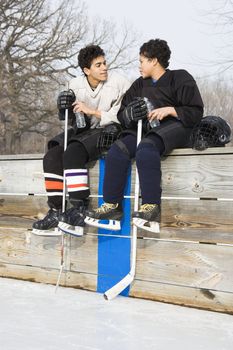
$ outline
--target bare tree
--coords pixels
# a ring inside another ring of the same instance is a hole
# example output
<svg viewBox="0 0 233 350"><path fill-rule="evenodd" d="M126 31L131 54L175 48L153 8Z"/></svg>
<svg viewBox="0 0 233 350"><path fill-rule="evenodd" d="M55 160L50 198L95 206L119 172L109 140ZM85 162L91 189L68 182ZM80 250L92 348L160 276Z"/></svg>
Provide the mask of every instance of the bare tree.
<svg viewBox="0 0 233 350"><path fill-rule="evenodd" d="M55 100L58 92L66 80L77 74L77 55L81 47L89 43L96 43L106 46L112 68L119 68L126 67L134 61L135 57L130 58L130 50L136 43L135 36L130 34L127 28L123 31L121 36L114 36L116 25L103 19L91 22L88 18L88 13L84 3L70 0L62 0L53 4L47 0L0 0L0 106L1 120L0 137L1 153L21 153L20 144L23 135L33 133L44 135L54 134L59 124L56 115L56 105Z"/></svg>
<svg viewBox="0 0 233 350"><path fill-rule="evenodd" d="M219 58L213 60L209 59L208 61L210 66L216 67L216 71L219 75L227 71L229 74L233 67L233 52L232 48L233 34L233 0L221 0L216 4L210 4L209 10L204 13L205 19L207 18L208 23L213 26L213 30L212 34L216 36L220 36L222 40L221 41L221 47L218 48L219 54Z"/></svg>

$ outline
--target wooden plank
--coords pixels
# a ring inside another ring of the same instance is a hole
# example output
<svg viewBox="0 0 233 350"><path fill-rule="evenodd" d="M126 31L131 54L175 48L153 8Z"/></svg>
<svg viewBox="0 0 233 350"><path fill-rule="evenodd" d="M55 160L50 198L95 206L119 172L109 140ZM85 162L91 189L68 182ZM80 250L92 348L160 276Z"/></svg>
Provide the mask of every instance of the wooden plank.
<svg viewBox="0 0 233 350"><path fill-rule="evenodd" d="M201 155L191 156L193 157L179 155L166 157L166 160L162 161L162 197L169 197L209 198L224 198L233 199L233 154L221 154ZM98 177L99 167L98 162L90 170L90 187L92 195L98 195ZM131 195L134 196L135 170L135 163L133 163L132 172Z"/></svg>
<svg viewBox="0 0 233 350"><path fill-rule="evenodd" d="M0 163L1 164L0 171L0 193L17 193L19 194L26 193L24 194L33 193L45 194L43 173L42 164L42 160L34 159L27 160L21 159L17 160L2 160Z"/></svg>
<svg viewBox="0 0 233 350"><path fill-rule="evenodd" d="M209 198L233 198L233 148L228 147L224 148L209 149L201 153L190 149L175 150L169 155L165 159L162 163L163 180L162 184L163 190L163 196L186 197L198 198L202 197ZM21 159L19 154L17 159L13 158L10 161L3 157L1 161L0 178L0 193L26 193L45 194L43 179L42 160L33 158L33 155L28 155L28 159ZM98 191L98 173L99 167L98 162L89 163L90 171L90 185L92 194L96 195ZM135 169L133 168L132 172L134 180ZM133 193L134 183L133 179L132 188L132 195Z"/></svg>
<svg viewBox="0 0 233 350"><path fill-rule="evenodd" d="M192 155L196 155L201 154L199 155L208 154L224 154L233 153L233 147L228 145L224 146L226 147L212 147L202 151L195 150L191 148L180 148L176 149L171 152L170 152L168 156L179 155L188 155L186 154ZM34 154L28 154L4 155L0 155L0 161L2 160L15 159L13 160L24 159L43 159L44 155L43 153L38 153Z"/></svg>
<svg viewBox="0 0 233 350"><path fill-rule="evenodd" d="M233 154L233 147L228 144L224 147L211 147L205 150L201 151L195 150L191 148L183 148L175 149L171 152L170 152L168 156L185 155L198 155L217 154Z"/></svg>
<svg viewBox="0 0 233 350"><path fill-rule="evenodd" d="M0 155L0 163L1 161L12 160L26 160L37 159L42 160L44 155L42 154L14 154L10 155Z"/></svg>
<svg viewBox="0 0 233 350"><path fill-rule="evenodd" d="M86 273L97 274L98 266L98 240L97 236L91 236L86 235L78 238L74 237L71 237L70 246L70 270L74 272L79 272Z"/></svg>
<svg viewBox="0 0 233 350"><path fill-rule="evenodd" d="M10 194L25 195L29 194L46 195L44 184L44 179L42 163L42 159L20 159L16 160L15 159L11 160L0 161L0 194ZM99 167L98 162L91 162L87 165L90 171L90 186L91 192L98 193L98 183L99 173L98 175Z"/></svg>
<svg viewBox="0 0 233 350"><path fill-rule="evenodd" d="M162 283L147 281L136 280L133 283L130 290L130 296L140 298L148 299L163 302L182 305L183 306L187 306L216 311L233 314L233 295L232 293L217 291L209 289L205 289L166 284Z"/></svg>
<svg viewBox="0 0 233 350"><path fill-rule="evenodd" d="M144 230L138 230L138 237L155 237L165 239L173 239L191 241L214 243L224 243L233 244L233 223L232 218L233 206L233 202L225 202L209 200L200 200L196 201L190 200L162 200L161 234L156 234L150 233Z"/></svg>
<svg viewBox="0 0 233 350"><path fill-rule="evenodd" d="M2 277L13 278L27 281L44 283L51 284L56 284L59 272L59 270L55 269L43 268L31 266L18 265L10 264L4 264L0 263L0 276ZM96 291L97 287L97 276L93 274L89 274L66 271L65 269L61 276L60 285L62 286L75 288L84 289L92 291Z"/></svg>
<svg viewBox="0 0 233 350"><path fill-rule="evenodd" d="M212 155L192 156L192 159L188 156L176 156L167 158L162 164L162 187L163 191L161 195L166 196L203 198L226 198L233 199L233 154L219 154L217 155Z"/></svg>
<svg viewBox="0 0 233 350"><path fill-rule="evenodd" d="M0 195L0 214L1 216L5 215L8 216L23 217L31 219L35 219L43 215L48 211L47 200L47 196L29 196L13 195L9 196L5 195ZM1 223L2 226L2 220Z"/></svg>
<svg viewBox="0 0 233 350"><path fill-rule="evenodd" d="M155 237L163 239L170 239L192 241L211 243L224 243L233 244L233 224L232 220L233 202L223 202L208 200L201 200L197 201L187 200L162 200L162 215L161 230L160 234L155 234L142 230L138 230L138 237ZM39 196L0 196L0 211L1 227L14 228L18 227L26 230L30 230L34 221L44 217L48 209L47 204L47 198ZM97 234L97 229L86 225L84 233ZM90 206L97 207L97 198L91 198ZM133 211L133 204L130 209Z"/></svg>
<svg viewBox="0 0 233 350"><path fill-rule="evenodd" d="M233 154L229 153L230 154L221 154L193 155L190 160L190 156L179 155L169 156L162 162L162 196L164 197L197 198L207 198L211 199L216 198L226 198L232 200L233 198ZM98 191L98 163L90 170L90 182L92 195L97 195ZM135 170L135 165L133 162L132 172L131 195L134 196Z"/></svg>
<svg viewBox="0 0 233 350"><path fill-rule="evenodd" d="M23 227L29 229L32 227L32 223L37 220L43 218L48 211L47 198L46 196L39 196L7 195L0 195L0 227ZM97 206L97 197L90 200L91 205Z"/></svg>
<svg viewBox="0 0 233 350"><path fill-rule="evenodd" d="M162 200L162 207L161 230L160 234L156 234L143 230L138 230L138 237L155 237L163 239L170 239L201 242L212 243L220 243L233 244L233 223L232 218L233 206L233 202L224 202L208 200L190 200L174 199L172 200ZM97 233L97 229L90 227L86 227L85 232L88 233ZM95 208L97 206L96 199L93 199L93 204ZM133 211L133 205L131 205L131 211Z"/></svg>
<svg viewBox="0 0 233 350"><path fill-rule="evenodd" d="M212 290L193 288L174 285L169 285L160 283L137 280L135 280L132 285L130 291L130 296L134 297L147 299L200 308L228 313L233 313L233 297L232 293L221 292ZM9 264L0 264L0 277L8 277L35 282L46 283L55 285L58 277L58 270L52 269L47 269L35 267ZM92 274L78 273L76 272L64 271L61 277L61 286L84 289L92 291L96 291L97 285L97 276Z"/></svg>
<svg viewBox="0 0 233 350"><path fill-rule="evenodd" d="M23 265L28 266L34 266L48 268L57 268L60 263L60 257L61 237L41 237L32 235L30 231L25 231L25 229L16 228L8 230L7 228L0 228L0 263L7 263ZM65 251L65 261L69 268L69 251L67 248Z"/></svg>
<svg viewBox="0 0 233 350"><path fill-rule="evenodd" d="M49 268L58 268L60 264L61 250L61 237L46 237L34 235L30 231L20 228L9 229L0 227L0 262L3 263ZM72 237L68 235L65 235L64 257L65 263L65 269L77 272L85 272L95 274L97 274L97 237L95 236Z"/></svg>
<svg viewBox="0 0 233 350"><path fill-rule="evenodd" d="M232 273L233 259L233 246L225 246L202 244L158 241L151 239L138 240L137 259L137 269L136 278L142 280L184 286L219 290L217 291L233 292L233 277Z"/></svg>

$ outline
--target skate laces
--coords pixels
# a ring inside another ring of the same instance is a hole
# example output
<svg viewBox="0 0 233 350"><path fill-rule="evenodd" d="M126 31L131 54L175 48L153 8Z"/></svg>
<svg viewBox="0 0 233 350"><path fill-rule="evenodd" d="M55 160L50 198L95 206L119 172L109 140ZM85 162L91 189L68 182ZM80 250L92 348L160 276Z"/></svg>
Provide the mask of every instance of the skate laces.
<svg viewBox="0 0 233 350"><path fill-rule="evenodd" d="M140 207L139 212L149 212L153 210L157 205L158 204L144 204Z"/></svg>
<svg viewBox="0 0 233 350"><path fill-rule="evenodd" d="M104 203L101 205L102 206L96 209L96 213L105 213L112 209L114 209L118 207L118 204L106 203Z"/></svg>

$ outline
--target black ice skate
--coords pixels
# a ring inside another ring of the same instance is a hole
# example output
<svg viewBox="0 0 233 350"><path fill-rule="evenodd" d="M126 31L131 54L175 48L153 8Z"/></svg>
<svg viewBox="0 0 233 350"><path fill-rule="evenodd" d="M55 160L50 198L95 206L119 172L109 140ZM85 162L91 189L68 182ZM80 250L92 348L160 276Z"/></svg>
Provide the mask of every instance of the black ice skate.
<svg viewBox="0 0 233 350"><path fill-rule="evenodd" d="M58 226L60 230L61 230L65 233L67 233L74 236L83 236L85 223L84 222L85 214L85 210L86 210L89 203L89 199L77 199L71 198L70 203L74 206L63 213L61 214L59 218L59 222Z"/></svg>
<svg viewBox="0 0 233 350"><path fill-rule="evenodd" d="M160 231L160 227L159 223L160 223L161 210L160 205L154 204L143 204L140 209L132 214L133 220L133 224L139 228L152 232L157 233L161 232Z"/></svg>
<svg viewBox="0 0 233 350"><path fill-rule="evenodd" d="M91 226L102 228L109 230L114 230L116 231L121 229L121 226L120 221L123 215L122 207L118 204L104 203L100 207L96 209L91 211L87 211L86 214L85 223ZM103 223L99 222L102 220L109 220L109 223Z"/></svg>
<svg viewBox="0 0 233 350"><path fill-rule="evenodd" d="M51 208L48 212L46 216L41 220L39 220L34 223L33 224L33 228L32 233L36 235L47 236L59 236L62 234L61 233L58 229L58 220L60 213L61 215L61 210L56 210Z"/></svg>
<svg viewBox="0 0 233 350"><path fill-rule="evenodd" d="M59 218L59 222L58 226L60 230L61 230L65 233L70 234L76 236L83 236L85 223L84 222L85 215L84 214L86 207L84 201L80 200L81 201L75 201L75 207L73 207L67 210L61 214Z"/></svg>

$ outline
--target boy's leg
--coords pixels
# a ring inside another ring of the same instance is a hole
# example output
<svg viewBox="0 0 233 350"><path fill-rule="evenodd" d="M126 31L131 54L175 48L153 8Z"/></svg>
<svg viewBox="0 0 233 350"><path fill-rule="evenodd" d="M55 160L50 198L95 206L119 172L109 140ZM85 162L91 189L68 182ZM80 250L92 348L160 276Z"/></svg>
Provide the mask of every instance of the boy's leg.
<svg viewBox="0 0 233 350"><path fill-rule="evenodd" d="M60 233L55 229L58 225L58 219L61 212L62 205L63 183L63 147L58 145L50 149L45 155L43 161L43 165L45 181L45 186L48 197L48 204L50 209L47 214L43 219L33 223L33 233L40 235L45 235L49 234L53 235L57 235Z"/></svg>
<svg viewBox="0 0 233 350"><path fill-rule="evenodd" d="M163 142L161 138L155 134L153 134L148 137L143 139L139 145L136 154L136 162L139 175L140 186L141 190L142 204L161 204L161 155L164 151L164 146Z"/></svg>
<svg viewBox="0 0 233 350"><path fill-rule="evenodd" d="M142 200L142 205L139 211L133 213L133 220L136 225L142 228L147 229L154 232L159 232L160 213L161 195L161 163L160 158L164 151L164 145L162 140L158 135L153 134L143 140L139 145L136 154L136 162L139 175L139 179L140 183Z"/></svg>
<svg viewBox="0 0 233 350"><path fill-rule="evenodd" d="M64 170L66 181L67 189L69 196L70 203L72 204L72 207L60 215L59 222L59 228L63 230L68 233L73 233L76 235L83 235L83 230L79 228L84 226L84 213L87 207L88 203L88 198L90 194L89 186L88 181L88 171L86 167L86 164L88 160L88 154L84 146L80 143L75 141L69 144L64 154Z"/></svg>
<svg viewBox="0 0 233 350"><path fill-rule="evenodd" d="M136 147L136 136L132 135L127 135L114 143L108 152L106 157L104 182L103 191L103 197L105 202L112 203L121 203L123 199L124 194L124 190L128 172L128 169L131 163L131 159L135 157Z"/></svg>

